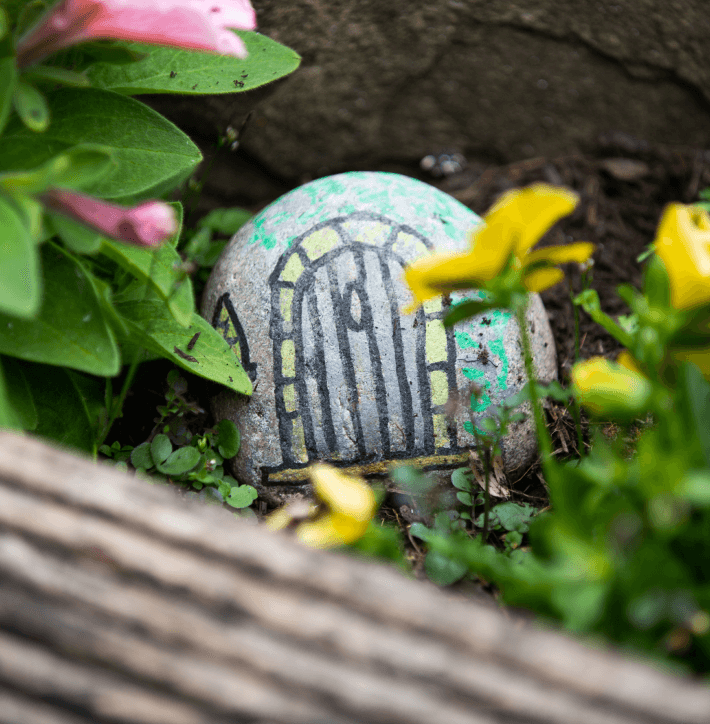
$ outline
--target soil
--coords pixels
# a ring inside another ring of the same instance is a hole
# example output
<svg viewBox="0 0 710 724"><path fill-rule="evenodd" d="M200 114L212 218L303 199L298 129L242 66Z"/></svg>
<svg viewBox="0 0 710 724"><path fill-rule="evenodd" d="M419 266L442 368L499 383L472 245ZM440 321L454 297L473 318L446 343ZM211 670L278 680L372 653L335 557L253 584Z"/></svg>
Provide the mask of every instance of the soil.
<svg viewBox="0 0 710 724"><path fill-rule="evenodd" d="M665 205L670 202L690 203L698 200L698 192L710 185L710 151L684 147L653 145L623 133L611 133L599 139L594 153L556 158L534 158L502 166L491 166L469 159L467 164L450 175L436 178L421 169L418 162L391 164L379 170L404 173L432 183L482 215L503 191L537 182L565 185L579 193L581 201L574 213L557 224L540 242L541 246L583 240L596 244L591 287L598 292L602 308L613 317L630 313L615 289L626 282L640 288L644 265L637 260L654 238L655 230ZM143 364L126 401L124 417L117 422L108 441L118 440L124 445L137 445L156 432L156 406L164 403L168 362ZM242 205L256 212L297 184L299 180L276 178L252 159L238 153L227 159L233 170L240 169L247 180L232 195L209 184L188 224L212 207ZM560 380L565 384L575 357L575 320L571 294L581 290L580 270L572 265L568 270L569 286L565 281L542 294L557 345ZM579 320L579 349L582 360L599 354L613 359L621 349L618 343L580 309ZM200 411L184 420L195 434L214 424L207 407L214 385L182 372L188 379L188 396ZM575 455L577 446L571 415L560 405L549 405L548 417L558 455ZM547 503L541 472L534 467L513 485L512 499L544 507ZM403 525L418 517L395 501L384 510L384 516ZM420 567L422 562L414 543L411 554ZM257 512L265 512L265 503L257 501Z"/></svg>

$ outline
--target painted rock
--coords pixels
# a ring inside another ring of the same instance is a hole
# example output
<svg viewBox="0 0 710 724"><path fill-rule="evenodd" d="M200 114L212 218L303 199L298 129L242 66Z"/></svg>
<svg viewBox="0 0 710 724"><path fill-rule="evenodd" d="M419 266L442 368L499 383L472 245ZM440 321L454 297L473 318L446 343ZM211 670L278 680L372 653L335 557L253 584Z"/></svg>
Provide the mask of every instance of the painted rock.
<svg viewBox="0 0 710 724"><path fill-rule="evenodd" d="M286 194L257 215L234 236L216 265L205 292L202 313L227 339L255 384L252 398L224 392L214 401L216 418L230 417L242 431L242 448L233 462L235 477L262 488L302 485L307 464L319 459L345 467L357 467L362 474L383 474L393 461L408 461L428 470L445 470L463 465L475 443L471 428L490 406L517 392L526 381L517 326L509 314L498 310L445 329L442 322L447 302L438 297L408 316L402 311L412 299L403 278L403 267L431 251L462 251L468 248L468 232L482 220L447 194L416 180L389 173L353 172L320 179ZM528 315L539 378L547 382L557 376L554 343L542 302L536 295ZM512 428L504 443L504 464L509 471L531 461L537 448L530 417Z"/></svg>

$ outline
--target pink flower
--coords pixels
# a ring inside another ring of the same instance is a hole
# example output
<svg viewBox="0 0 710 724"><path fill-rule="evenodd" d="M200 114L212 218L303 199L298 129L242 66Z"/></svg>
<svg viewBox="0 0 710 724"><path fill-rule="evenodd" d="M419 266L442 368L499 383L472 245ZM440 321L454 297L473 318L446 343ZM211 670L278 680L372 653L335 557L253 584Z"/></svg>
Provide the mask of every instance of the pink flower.
<svg viewBox="0 0 710 724"><path fill-rule="evenodd" d="M19 41L17 51L18 67L25 67L58 50L87 40L116 39L210 51L245 58L247 54L244 42L228 28L251 30L256 27L255 11L248 0L61 0Z"/></svg>
<svg viewBox="0 0 710 724"><path fill-rule="evenodd" d="M122 207L71 191L62 189L50 189L39 198L46 207L89 226L103 234L119 240L142 246L155 246L160 244L177 231L177 220L173 209L168 204L157 201L148 201L134 207Z"/></svg>

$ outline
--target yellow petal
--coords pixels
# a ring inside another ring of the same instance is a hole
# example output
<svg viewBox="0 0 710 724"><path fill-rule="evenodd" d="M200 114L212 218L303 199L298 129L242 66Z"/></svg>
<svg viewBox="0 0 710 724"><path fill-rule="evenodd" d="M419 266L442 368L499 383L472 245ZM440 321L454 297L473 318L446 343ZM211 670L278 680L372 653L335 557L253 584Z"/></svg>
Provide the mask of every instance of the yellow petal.
<svg viewBox="0 0 710 724"><path fill-rule="evenodd" d="M484 218L487 224L492 226L501 223L507 223L513 235L513 249L516 255L522 258L535 243L559 220L573 211L579 200L578 196L568 189L544 184L534 184L523 189L509 191L500 198Z"/></svg>
<svg viewBox="0 0 710 724"><path fill-rule="evenodd" d="M291 523L308 518L312 518L318 510L318 506L305 500L294 500L275 511L268 516L265 521L267 527L273 530L281 530L288 527Z"/></svg>
<svg viewBox="0 0 710 724"><path fill-rule="evenodd" d="M572 368L571 377L575 395L582 405L595 415L628 418L633 417L644 412L652 394L652 386L647 378L624 367L599 356L577 364Z"/></svg>
<svg viewBox="0 0 710 724"><path fill-rule="evenodd" d="M283 506L272 513L266 518L265 522L266 526L272 530L281 530L287 527L293 519L288 509L288 506Z"/></svg>
<svg viewBox="0 0 710 724"><path fill-rule="evenodd" d="M710 214L704 209L693 206L690 207L691 218L694 224L702 231L710 231Z"/></svg>
<svg viewBox="0 0 710 724"><path fill-rule="evenodd" d="M296 532L297 539L309 547L322 549L336 547L342 545L344 542L340 537L332 523L332 515L326 514L313 521L306 521L298 525Z"/></svg>
<svg viewBox="0 0 710 724"><path fill-rule="evenodd" d="M511 232L509 223L504 219L497 221L491 218L485 225L471 233L471 270L475 269L477 279L481 281L489 281L502 271L513 249L515 236Z"/></svg>
<svg viewBox="0 0 710 724"><path fill-rule="evenodd" d="M637 374L643 374L642 370L638 365L636 361L633 357L628 350L623 350L618 356L616 362L621 366Z"/></svg>
<svg viewBox="0 0 710 724"><path fill-rule="evenodd" d="M296 530L296 537L305 545L315 548L330 548L351 543L362 537L369 526L369 519L365 521L359 521L349 517L333 513L322 515L314 521L307 521L299 525Z"/></svg>
<svg viewBox="0 0 710 724"><path fill-rule="evenodd" d="M661 219L654 244L656 253L663 262L669 277L671 296L671 304L679 310L690 309L710 302L710 219L706 213L696 208L678 204L668 204Z"/></svg>
<svg viewBox="0 0 710 724"><path fill-rule="evenodd" d="M375 496L371 488L366 481L361 478L344 474L334 467L321 463L317 463L309 467L309 473L316 496L326 504L332 513L343 515L357 521L369 521L373 516L377 507Z"/></svg>
<svg viewBox="0 0 710 724"><path fill-rule="evenodd" d="M547 261L550 265L554 265L573 262L582 263L586 262L591 256L595 249L594 244L587 242L578 242L562 246L551 246L530 252L524 259L526 265L532 264L541 261Z"/></svg>
<svg viewBox="0 0 710 724"><path fill-rule="evenodd" d="M523 279L523 284L528 291L533 292L540 292L558 283L564 278L564 274L560 269L553 267L545 267L535 270L525 275Z"/></svg>
<svg viewBox="0 0 710 724"><path fill-rule="evenodd" d="M479 252L479 236L474 242L474 249L466 254L440 253L417 260L405 269L405 278L416 300L414 306L444 293L459 289L467 289L479 286L496 276L502 269L507 259L507 254L501 261L500 254L501 243L497 245L495 254L489 253L490 237L485 234Z"/></svg>

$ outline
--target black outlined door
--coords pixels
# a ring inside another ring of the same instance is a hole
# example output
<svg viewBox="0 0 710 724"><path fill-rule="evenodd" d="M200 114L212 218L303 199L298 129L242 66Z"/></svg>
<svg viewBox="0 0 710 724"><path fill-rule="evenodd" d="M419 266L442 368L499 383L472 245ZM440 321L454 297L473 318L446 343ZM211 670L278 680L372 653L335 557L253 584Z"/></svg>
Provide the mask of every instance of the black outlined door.
<svg viewBox="0 0 710 724"><path fill-rule="evenodd" d="M363 213L324 222L294 241L290 249L282 255L270 278L275 399L283 461L281 469L298 468L316 459L344 464L404 459L458 452L455 424L447 420L444 410L450 391L456 389L455 364L456 353L453 332L442 325L444 310L440 299L430 301L413 316L403 316L392 280L400 277L406 262L429 251L431 244L413 229L378 216Z"/></svg>

